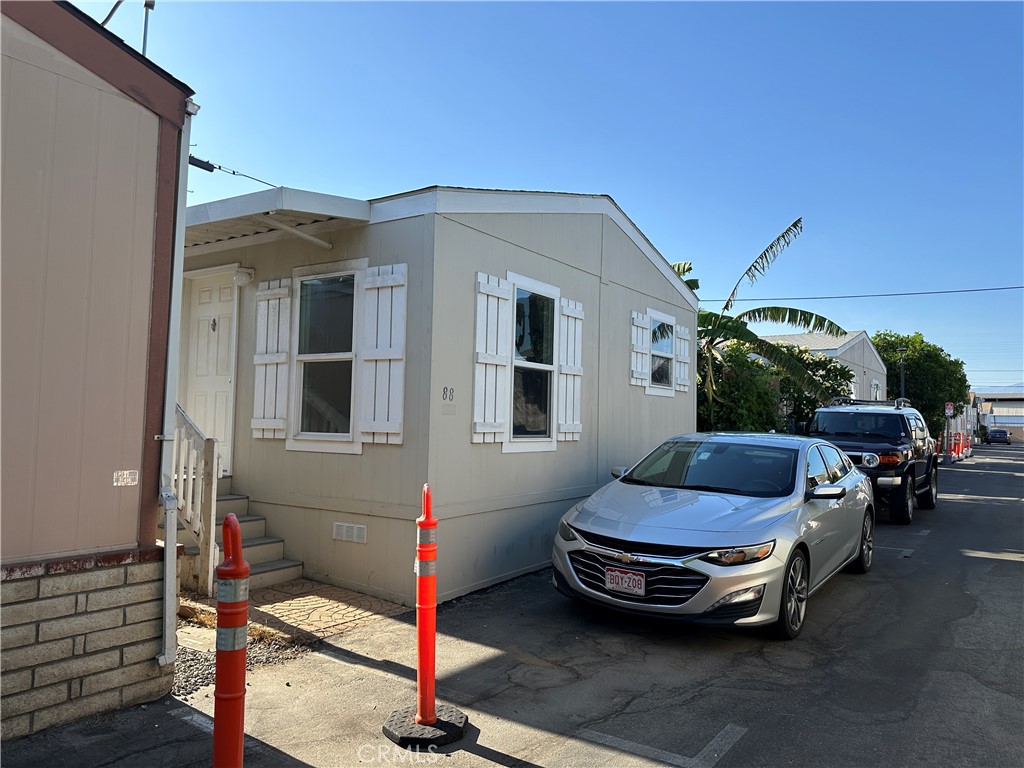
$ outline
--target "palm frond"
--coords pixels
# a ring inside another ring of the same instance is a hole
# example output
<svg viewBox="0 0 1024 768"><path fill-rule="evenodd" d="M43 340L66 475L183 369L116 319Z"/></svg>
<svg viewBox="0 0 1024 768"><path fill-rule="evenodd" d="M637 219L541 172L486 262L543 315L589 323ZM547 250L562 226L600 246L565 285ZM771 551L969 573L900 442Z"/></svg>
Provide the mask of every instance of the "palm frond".
<svg viewBox="0 0 1024 768"><path fill-rule="evenodd" d="M838 336L845 335L846 331L828 318L809 311L786 307L761 307L742 312L736 315L736 319L749 323L760 322L767 322L785 324L800 328L812 333L823 333L830 336Z"/></svg>
<svg viewBox="0 0 1024 768"><path fill-rule="evenodd" d="M722 308L722 313L727 313L733 305L739 287L745 277L753 284L759 276L764 274L778 256L802 231L802 217L798 218L777 237L762 252L751 264L747 269L744 274L737 282Z"/></svg>
<svg viewBox="0 0 1024 768"><path fill-rule="evenodd" d="M673 263L671 266L674 271L691 290L695 292L699 289L699 278L686 278L693 268L693 264L689 260L683 262Z"/></svg>

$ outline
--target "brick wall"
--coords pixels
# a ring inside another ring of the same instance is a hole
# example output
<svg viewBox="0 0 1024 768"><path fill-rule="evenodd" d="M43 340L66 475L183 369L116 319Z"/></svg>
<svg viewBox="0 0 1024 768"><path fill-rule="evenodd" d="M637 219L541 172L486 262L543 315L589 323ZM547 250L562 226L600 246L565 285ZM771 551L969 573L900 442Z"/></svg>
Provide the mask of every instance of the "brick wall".
<svg viewBox="0 0 1024 768"><path fill-rule="evenodd" d="M96 714L160 698L172 690L174 664L161 668L156 660L162 649L163 579L163 548L150 548L36 563L0 567L0 721L3 741Z"/></svg>

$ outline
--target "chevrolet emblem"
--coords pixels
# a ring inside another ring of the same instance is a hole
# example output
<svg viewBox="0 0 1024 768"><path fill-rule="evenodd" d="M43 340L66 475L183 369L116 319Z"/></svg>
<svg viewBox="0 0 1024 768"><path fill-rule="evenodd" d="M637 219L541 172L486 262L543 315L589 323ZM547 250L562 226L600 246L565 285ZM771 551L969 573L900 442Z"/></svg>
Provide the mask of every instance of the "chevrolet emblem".
<svg viewBox="0 0 1024 768"><path fill-rule="evenodd" d="M615 556L617 560L623 563L634 563L639 561L639 559L633 555L625 553L620 553Z"/></svg>

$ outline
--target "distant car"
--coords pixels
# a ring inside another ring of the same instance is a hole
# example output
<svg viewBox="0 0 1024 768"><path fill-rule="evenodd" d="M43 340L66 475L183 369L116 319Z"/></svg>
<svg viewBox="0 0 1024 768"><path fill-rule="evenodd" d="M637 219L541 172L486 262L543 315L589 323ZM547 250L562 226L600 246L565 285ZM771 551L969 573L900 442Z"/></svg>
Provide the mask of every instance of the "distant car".
<svg viewBox="0 0 1024 768"><path fill-rule="evenodd" d="M997 443L1004 443L1010 446L1011 442L1008 430L1002 429L989 429L986 436L985 441L986 444Z"/></svg>
<svg viewBox="0 0 1024 768"><path fill-rule="evenodd" d="M553 545L554 586L565 595L622 611L742 627L772 625L782 639L794 639L804 627L808 597L848 563L859 573L867 572L872 562L875 509L870 481L838 448L820 439L771 434L697 434L674 436L630 468L613 469L614 480L568 511L561 519Z"/></svg>

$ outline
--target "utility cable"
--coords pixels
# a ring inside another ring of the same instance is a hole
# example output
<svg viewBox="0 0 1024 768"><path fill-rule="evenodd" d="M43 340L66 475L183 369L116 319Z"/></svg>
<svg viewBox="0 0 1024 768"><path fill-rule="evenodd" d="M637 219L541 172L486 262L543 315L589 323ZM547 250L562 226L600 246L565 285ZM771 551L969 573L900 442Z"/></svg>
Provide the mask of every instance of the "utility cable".
<svg viewBox="0 0 1024 768"><path fill-rule="evenodd" d="M266 185L271 188L275 188L279 185L275 185L253 176L227 168L218 164L203 160L190 154L189 157L189 165L211 172L218 170L236 176L241 176L258 182Z"/></svg>
<svg viewBox="0 0 1024 768"><path fill-rule="evenodd" d="M846 295L822 296L785 297L755 298L735 298L734 302L798 301L828 300L866 298L915 296L928 295L953 294L1016 290L1024 289L1024 285L984 288L942 290L934 291L923 291L896 293L885 293ZM701 303L716 302L723 302L725 299L700 299Z"/></svg>

